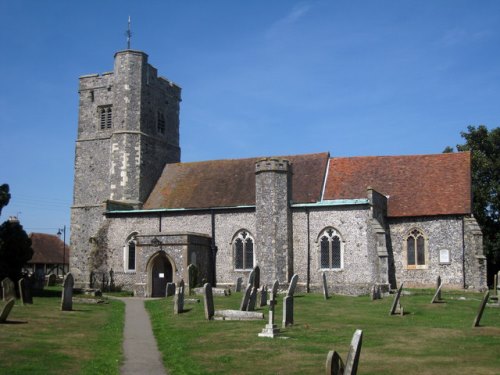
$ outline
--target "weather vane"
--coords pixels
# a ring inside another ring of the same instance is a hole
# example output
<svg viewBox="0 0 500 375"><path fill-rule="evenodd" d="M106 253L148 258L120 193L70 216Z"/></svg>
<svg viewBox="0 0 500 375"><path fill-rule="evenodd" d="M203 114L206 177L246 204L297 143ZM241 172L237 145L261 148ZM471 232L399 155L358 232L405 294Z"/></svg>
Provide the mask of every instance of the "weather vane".
<svg viewBox="0 0 500 375"><path fill-rule="evenodd" d="M128 28L125 35L127 36L127 49L130 49L131 38L132 34L131 29L131 24L130 15L128 18Z"/></svg>

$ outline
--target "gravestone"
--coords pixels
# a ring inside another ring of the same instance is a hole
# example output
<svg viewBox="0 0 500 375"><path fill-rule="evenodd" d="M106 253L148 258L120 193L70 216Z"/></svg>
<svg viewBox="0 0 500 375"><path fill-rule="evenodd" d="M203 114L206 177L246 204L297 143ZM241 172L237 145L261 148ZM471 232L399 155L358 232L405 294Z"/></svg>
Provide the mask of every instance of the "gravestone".
<svg viewBox="0 0 500 375"><path fill-rule="evenodd" d="M214 303L211 285L209 283L205 283L203 289L204 291L203 296L204 302L205 318L208 320L212 320L214 316Z"/></svg>
<svg viewBox="0 0 500 375"><path fill-rule="evenodd" d="M474 320L473 327L478 327L480 323L485 307L489 297L489 291L486 291L481 302L478 312Z"/></svg>
<svg viewBox="0 0 500 375"><path fill-rule="evenodd" d="M381 289L380 285L373 284L371 291L371 298L372 302L374 300L381 299Z"/></svg>
<svg viewBox="0 0 500 375"><path fill-rule="evenodd" d="M439 285L431 301L431 303L435 303L442 302L441 296L441 292L442 284L439 284Z"/></svg>
<svg viewBox="0 0 500 375"><path fill-rule="evenodd" d="M440 288L442 284L442 281L440 276L438 276L437 280L437 284L436 288L437 292L436 291L437 296L437 300L440 301L441 299L441 288Z"/></svg>
<svg viewBox="0 0 500 375"><path fill-rule="evenodd" d="M274 280L276 281L274 282L271 290L271 294L270 298L275 300L277 303L277 294L279 286L279 282L278 280Z"/></svg>
<svg viewBox="0 0 500 375"><path fill-rule="evenodd" d="M251 288L251 291L249 300L246 311L254 311L255 309L257 297L257 287L256 289L255 286Z"/></svg>
<svg viewBox="0 0 500 375"><path fill-rule="evenodd" d="M326 367L326 374L337 375L356 375L358 367L362 343L362 330L357 329L355 332L351 341L350 348L347 357L345 366L340 355L335 351L330 351L327 356Z"/></svg>
<svg viewBox="0 0 500 375"><path fill-rule="evenodd" d="M175 295L176 287L175 283L171 282L168 282L166 285L166 297L172 296Z"/></svg>
<svg viewBox="0 0 500 375"><path fill-rule="evenodd" d="M323 290L324 298L326 301L329 297L327 281L326 277L326 273L324 271L322 275L323 285Z"/></svg>
<svg viewBox="0 0 500 375"><path fill-rule="evenodd" d="M243 277L238 277L236 283L236 292L241 292L243 279L241 278Z"/></svg>
<svg viewBox="0 0 500 375"><path fill-rule="evenodd" d="M271 293L269 304L269 317L268 324L263 328L262 332L257 335L260 337L266 337L273 338L279 333L279 329L274 322L274 318L276 302L276 297L277 289L279 284L278 281L275 281Z"/></svg>
<svg viewBox="0 0 500 375"><path fill-rule="evenodd" d="M295 296L294 295L298 280L298 275L296 274L294 274L291 279L287 294L287 296L291 297Z"/></svg>
<svg viewBox="0 0 500 375"><path fill-rule="evenodd" d="M250 284L250 286L253 286L255 279L255 269L252 269L252 270L249 275L248 278L247 288Z"/></svg>
<svg viewBox="0 0 500 375"><path fill-rule="evenodd" d="M185 288L184 280L181 280L179 284L179 288L178 286L176 292L174 299L174 314L179 314L183 312L184 300L184 286Z"/></svg>
<svg viewBox="0 0 500 375"><path fill-rule="evenodd" d="M33 300L31 290L30 280L28 278L22 277L18 282L19 288L19 292L21 299L21 301L23 305L28 304L33 304Z"/></svg>
<svg viewBox="0 0 500 375"><path fill-rule="evenodd" d="M15 292L15 287L14 282L7 277L3 279L1 283L3 291L3 301L7 301L11 299L16 297Z"/></svg>
<svg viewBox="0 0 500 375"><path fill-rule="evenodd" d="M188 283L187 294L190 295L194 292L193 291L196 286L197 282L198 271L197 267L193 264L190 264L187 269L188 275Z"/></svg>
<svg viewBox="0 0 500 375"><path fill-rule="evenodd" d="M293 312L294 304L294 297L292 296L285 296L283 300L283 314L282 327L284 328L290 325L294 324Z"/></svg>
<svg viewBox="0 0 500 375"><path fill-rule="evenodd" d="M401 306L400 302L401 292L402 294L403 282L395 295L391 308L390 313L389 315L393 315L397 314L404 315L403 307Z"/></svg>
<svg viewBox="0 0 500 375"><path fill-rule="evenodd" d="M51 273L48 277L46 283L47 286L55 286L56 284L57 278L55 274Z"/></svg>
<svg viewBox="0 0 500 375"><path fill-rule="evenodd" d="M260 268L259 266L255 266L253 270L254 272L253 287L257 289L261 288L260 287Z"/></svg>
<svg viewBox="0 0 500 375"><path fill-rule="evenodd" d="M7 302L2 308L0 314L0 323L2 323L6 322L9 315L15 303L15 299L14 298L10 298Z"/></svg>
<svg viewBox="0 0 500 375"><path fill-rule="evenodd" d="M245 320L264 320L264 315L262 312L233 310L215 310L214 317L215 320L240 320L238 321Z"/></svg>
<svg viewBox="0 0 500 375"><path fill-rule="evenodd" d="M72 300L73 294L74 279L71 273L67 273L65 277L64 276L63 287L61 302L61 310L64 311L71 311L73 302Z"/></svg>
<svg viewBox="0 0 500 375"><path fill-rule="evenodd" d="M243 311L247 311L248 306L250 298L252 287L252 286L250 283L246 288L245 293L244 293L240 307L240 310Z"/></svg>
<svg viewBox="0 0 500 375"><path fill-rule="evenodd" d="M260 302L259 306L262 307L267 306L268 294L268 290L267 285L263 285L261 289L260 290Z"/></svg>

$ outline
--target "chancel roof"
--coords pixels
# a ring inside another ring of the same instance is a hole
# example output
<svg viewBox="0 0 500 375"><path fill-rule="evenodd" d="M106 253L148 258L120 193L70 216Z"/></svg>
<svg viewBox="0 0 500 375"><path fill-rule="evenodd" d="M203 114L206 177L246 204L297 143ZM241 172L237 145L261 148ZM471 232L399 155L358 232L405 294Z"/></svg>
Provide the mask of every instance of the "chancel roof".
<svg viewBox="0 0 500 375"><path fill-rule="evenodd" d="M362 157L331 158L325 187L324 198L329 200L340 199L360 198L366 195L366 190L369 186L388 197L388 217L425 216L459 214L469 214L471 210L471 197L470 152L462 153L448 153L428 155Z"/></svg>
<svg viewBox="0 0 500 375"><path fill-rule="evenodd" d="M30 233L29 236L32 242L32 248L34 251L32 259L27 263L38 264L62 264L64 259L65 263L69 263L69 258L70 250L68 245L63 246L63 241L58 236L44 233Z"/></svg>
<svg viewBox="0 0 500 375"><path fill-rule="evenodd" d="M167 164L164 169L160 178L143 207L145 209L172 208L205 208L249 206L255 205L255 162L263 158L250 158L246 159L234 159L184 163ZM292 166L292 202L297 203L313 203L320 200L324 181L324 177L329 157L328 153L297 155L280 157L289 161Z"/></svg>

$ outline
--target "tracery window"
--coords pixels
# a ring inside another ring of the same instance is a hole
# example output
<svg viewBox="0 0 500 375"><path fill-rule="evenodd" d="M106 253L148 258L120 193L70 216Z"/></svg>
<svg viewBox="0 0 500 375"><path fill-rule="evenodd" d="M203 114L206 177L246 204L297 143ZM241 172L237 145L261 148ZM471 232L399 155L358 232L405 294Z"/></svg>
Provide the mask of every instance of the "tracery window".
<svg viewBox="0 0 500 375"><path fill-rule="evenodd" d="M112 128L112 106L102 106L98 108L99 113L100 129L103 130Z"/></svg>
<svg viewBox="0 0 500 375"><path fill-rule="evenodd" d="M427 265L427 240L424 234L421 230L415 228L411 230L405 238L404 243L406 250L406 256L407 264L408 268L421 268Z"/></svg>
<svg viewBox="0 0 500 375"><path fill-rule="evenodd" d="M244 230L240 230L234 238L233 243L234 265L235 269L240 270L248 270L253 269L254 263L254 241L250 234Z"/></svg>
<svg viewBox="0 0 500 375"><path fill-rule="evenodd" d="M123 249L124 271L127 272L131 272L136 270L137 246L136 235L138 234L135 232L128 236L127 240Z"/></svg>
<svg viewBox="0 0 500 375"><path fill-rule="evenodd" d="M135 270L136 247L136 245L135 241L130 241L128 244L128 261L127 268L130 272L130 270Z"/></svg>
<svg viewBox="0 0 500 375"><path fill-rule="evenodd" d="M340 234L333 228L327 228L321 233L320 238L320 265L321 269L343 269L343 245Z"/></svg>

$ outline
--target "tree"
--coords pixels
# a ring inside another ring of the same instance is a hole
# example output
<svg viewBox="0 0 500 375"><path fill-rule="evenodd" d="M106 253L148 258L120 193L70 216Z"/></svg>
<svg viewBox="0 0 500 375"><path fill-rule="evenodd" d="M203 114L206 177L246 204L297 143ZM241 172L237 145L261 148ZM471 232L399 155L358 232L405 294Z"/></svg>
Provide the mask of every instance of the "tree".
<svg viewBox="0 0 500 375"><path fill-rule="evenodd" d="M491 281L494 274L498 272L500 268L500 197L499 193L500 187L500 128L495 128L490 131L483 125L476 127L468 125L467 132L461 132L461 136L465 139L465 143L457 146L457 151L470 151L472 156L471 163L473 203L472 211L482 230L483 234L483 242L488 264L488 279Z"/></svg>
<svg viewBox="0 0 500 375"><path fill-rule="evenodd" d="M2 211L2 210L9 202L10 201L9 186L8 184L2 184L4 185L0 185L0 216Z"/></svg>

